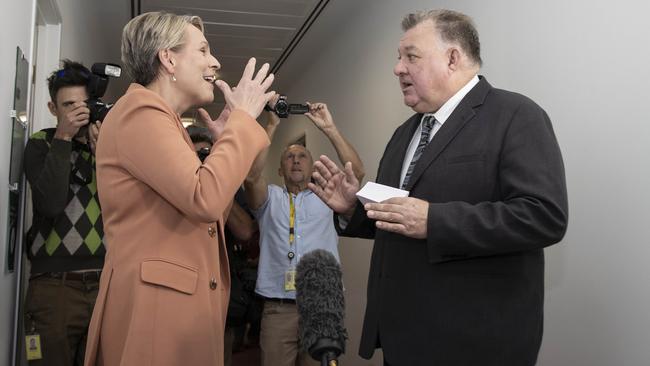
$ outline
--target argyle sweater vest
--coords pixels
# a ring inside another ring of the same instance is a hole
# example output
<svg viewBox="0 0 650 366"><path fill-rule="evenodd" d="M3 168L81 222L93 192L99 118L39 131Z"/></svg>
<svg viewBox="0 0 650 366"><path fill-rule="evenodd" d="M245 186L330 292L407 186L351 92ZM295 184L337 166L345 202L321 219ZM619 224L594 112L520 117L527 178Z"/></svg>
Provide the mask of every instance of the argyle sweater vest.
<svg viewBox="0 0 650 366"><path fill-rule="evenodd" d="M95 159L86 145L75 141L67 142L60 140L53 140L55 129L47 129L37 132L31 136L25 151L25 169L27 174L31 167L27 166L31 161L39 165L41 175L47 170L47 182L42 178L29 180L33 190L39 189L43 192L48 192L55 185L60 185L60 192L66 192L63 185L67 185L67 199L59 202L65 202L65 207L58 205L63 209L55 215L46 215L37 208L47 207L54 198L33 193L34 211L34 220L28 234L29 254L32 266L32 273L49 272L59 272L89 269L101 269L106 251L103 241L103 227L96 182ZM66 161L70 165L69 169L55 169L65 165ZM38 185L49 186L44 188Z"/></svg>

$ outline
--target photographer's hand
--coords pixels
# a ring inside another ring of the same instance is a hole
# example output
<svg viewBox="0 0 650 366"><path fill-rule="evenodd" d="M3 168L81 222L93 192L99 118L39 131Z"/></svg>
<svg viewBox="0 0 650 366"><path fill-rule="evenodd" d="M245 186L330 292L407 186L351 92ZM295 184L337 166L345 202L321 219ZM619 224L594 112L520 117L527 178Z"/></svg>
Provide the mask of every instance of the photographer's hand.
<svg viewBox="0 0 650 366"><path fill-rule="evenodd" d="M267 107L268 107L267 111L272 112L277 116L277 113L275 113L275 107L280 97L280 94L276 93L275 95L270 98L266 106Z"/></svg>
<svg viewBox="0 0 650 366"><path fill-rule="evenodd" d="M331 115L325 103L310 103L308 102L306 103L309 107L309 112L305 113L305 114L321 131L325 132L336 129Z"/></svg>
<svg viewBox="0 0 650 366"><path fill-rule="evenodd" d="M219 80L214 84L223 92L226 102L232 110L239 109L246 112L255 119L259 116L265 105L275 95L275 91L266 92L271 85L274 79L274 74L268 74L270 65L266 62L254 77L256 58L251 58L246 66L241 79L235 88L231 88L224 80Z"/></svg>
<svg viewBox="0 0 650 366"><path fill-rule="evenodd" d="M268 116L267 123L265 129L270 140L272 141L276 130L279 125L281 121L280 117L274 112L273 111L269 111L267 112Z"/></svg>
<svg viewBox="0 0 650 366"><path fill-rule="evenodd" d="M81 101L75 103L69 107L70 111L64 114L62 118L58 122L56 131L54 137L61 140L70 141L75 137L80 128L88 124L90 111L87 107L85 102Z"/></svg>
<svg viewBox="0 0 650 366"><path fill-rule="evenodd" d="M95 154L96 148L96 146L98 139L101 127L101 121L96 121L95 123L90 125L89 127L89 131L88 135L89 139L89 143L92 153Z"/></svg>
<svg viewBox="0 0 650 366"><path fill-rule="evenodd" d="M270 140L272 140L276 128L280 124L281 120L277 113L273 110L279 98L278 93L268 102L268 106L273 109L266 112L268 117L267 120L266 130Z"/></svg>
<svg viewBox="0 0 650 366"><path fill-rule="evenodd" d="M356 179L360 182L365 175L364 167L359 155L356 150L337 128L334 122L327 106L325 103L312 103L306 102L310 110L305 114L327 137L333 145L342 164L346 165L350 161Z"/></svg>

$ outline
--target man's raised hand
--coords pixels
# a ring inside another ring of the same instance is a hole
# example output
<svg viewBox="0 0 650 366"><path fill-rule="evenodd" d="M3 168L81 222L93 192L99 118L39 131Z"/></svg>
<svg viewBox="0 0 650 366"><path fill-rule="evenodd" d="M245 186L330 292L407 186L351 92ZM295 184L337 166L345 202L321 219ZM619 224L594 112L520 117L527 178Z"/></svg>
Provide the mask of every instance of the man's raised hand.
<svg viewBox="0 0 650 366"><path fill-rule="evenodd" d="M359 190L359 182L355 176L350 162L346 163L345 167L342 171L328 156L322 155L319 160L314 163L314 169L312 176L314 183L309 183L308 186L315 194L335 212L348 218L352 216L357 201L356 194Z"/></svg>

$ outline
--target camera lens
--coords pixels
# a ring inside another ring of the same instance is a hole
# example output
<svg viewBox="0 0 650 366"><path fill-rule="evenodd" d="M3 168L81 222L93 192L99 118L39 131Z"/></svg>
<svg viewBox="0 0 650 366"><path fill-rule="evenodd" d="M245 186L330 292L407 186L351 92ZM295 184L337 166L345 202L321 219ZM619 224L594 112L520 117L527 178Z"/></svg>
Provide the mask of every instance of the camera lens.
<svg viewBox="0 0 650 366"><path fill-rule="evenodd" d="M276 113L278 113L280 115L284 115L288 113L288 106L286 102L284 101L278 101L278 102L275 107Z"/></svg>
<svg viewBox="0 0 650 366"><path fill-rule="evenodd" d="M201 162L203 163L205 159L210 153L210 148L206 147L202 148L197 151L197 154Z"/></svg>

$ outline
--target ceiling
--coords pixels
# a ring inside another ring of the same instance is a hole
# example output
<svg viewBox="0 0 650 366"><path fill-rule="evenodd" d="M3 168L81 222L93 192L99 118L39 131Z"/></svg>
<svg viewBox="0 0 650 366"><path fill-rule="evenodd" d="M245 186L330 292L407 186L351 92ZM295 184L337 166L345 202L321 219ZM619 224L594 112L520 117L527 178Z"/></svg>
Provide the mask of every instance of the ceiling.
<svg viewBox="0 0 650 366"><path fill-rule="evenodd" d="M272 72L277 72L284 61L326 5L329 0L131 0L133 16L146 12L162 10L179 14L199 15L204 23L206 38L210 45L213 54L222 65L218 75L231 86L236 85L249 58L254 56L258 61L258 66L265 62L270 63ZM214 118L224 106L223 98L220 92L215 92L215 103L207 108Z"/></svg>

